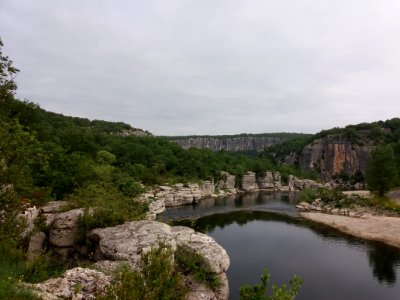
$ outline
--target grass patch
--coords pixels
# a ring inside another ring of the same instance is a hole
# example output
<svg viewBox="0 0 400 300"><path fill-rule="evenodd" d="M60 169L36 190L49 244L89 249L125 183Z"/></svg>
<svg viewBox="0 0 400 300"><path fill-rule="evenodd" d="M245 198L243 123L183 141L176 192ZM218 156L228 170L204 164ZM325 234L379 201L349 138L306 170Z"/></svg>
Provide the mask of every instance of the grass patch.
<svg viewBox="0 0 400 300"><path fill-rule="evenodd" d="M216 291L221 285L219 277L214 273L210 269L210 268L201 255L193 251L192 249L185 245L179 245L175 254L175 258L180 270L184 274L191 274L197 282L203 283L214 291Z"/></svg>

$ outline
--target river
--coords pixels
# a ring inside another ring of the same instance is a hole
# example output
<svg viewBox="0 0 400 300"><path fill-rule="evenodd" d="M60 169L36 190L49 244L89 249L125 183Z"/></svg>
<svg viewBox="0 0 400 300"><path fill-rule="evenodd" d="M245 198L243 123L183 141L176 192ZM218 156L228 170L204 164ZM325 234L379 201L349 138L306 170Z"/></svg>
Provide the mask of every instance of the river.
<svg viewBox="0 0 400 300"><path fill-rule="evenodd" d="M272 277L272 283L280 284L288 281L296 274L304 280L296 300L359 300L379 299L384 300L400 300L400 250L379 243L366 241L346 235L325 226L308 221L299 217L294 206L298 194L292 193L252 193L220 199L207 199L196 205L170 208L160 217L165 220L175 220L176 224L186 225L206 233L215 238L218 243L226 249L231 260L231 264L227 273L230 287L230 299L239 299L239 286L258 283L264 267L268 269Z"/></svg>

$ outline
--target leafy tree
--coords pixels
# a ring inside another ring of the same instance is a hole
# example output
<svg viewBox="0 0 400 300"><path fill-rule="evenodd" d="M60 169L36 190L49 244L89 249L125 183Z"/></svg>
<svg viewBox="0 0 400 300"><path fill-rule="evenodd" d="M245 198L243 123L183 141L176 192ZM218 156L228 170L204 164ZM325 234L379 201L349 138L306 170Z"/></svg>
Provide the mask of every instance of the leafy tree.
<svg viewBox="0 0 400 300"><path fill-rule="evenodd" d="M4 55L2 51L3 43L0 38L0 104L8 100L13 97L13 94L17 87L16 83L15 83L14 79L19 70L12 66L12 61L8 57Z"/></svg>
<svg viewBox="0 0 400 300"><path fill-rule="evenodd" d="M378 146L372 151L370 159L368 163L366 178L370 191L377 193L380 196L384 196L385 193L396 185L398 178L398 171L396 167L396 163L393 148L389 145L381 145L383 146Z"/></svg>

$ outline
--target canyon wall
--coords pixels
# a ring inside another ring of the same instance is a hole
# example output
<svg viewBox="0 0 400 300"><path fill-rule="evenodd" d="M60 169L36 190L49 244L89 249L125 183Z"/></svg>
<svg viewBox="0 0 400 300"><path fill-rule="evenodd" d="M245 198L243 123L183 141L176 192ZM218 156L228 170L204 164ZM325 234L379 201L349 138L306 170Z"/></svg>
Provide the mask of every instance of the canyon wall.
<svg viewBox="0 0 400 300"><path fill-rule="evenodd" d="M351 176L360 171L365 174L371 151L374 147L372 143L365 142L362 144L351 143L348 139L328 137L327 138L318 139L305 146L298 158L298 163L301 170L308 171L315 171L319 173L322 180L327 181L331 179L334 175L345 174Z"/></svg>
<svg viewBox="0 0 400 300"><path fill-rule="evenodd" d="M201 136L193 137L171 138L171 140L177 143L186 149L193 148L205 149L209 149L215 151L223 150L228 151L262 151L266 147L277 144L281 143L286 139L278 137L252 136L241 136L221 137Z"/></svg>

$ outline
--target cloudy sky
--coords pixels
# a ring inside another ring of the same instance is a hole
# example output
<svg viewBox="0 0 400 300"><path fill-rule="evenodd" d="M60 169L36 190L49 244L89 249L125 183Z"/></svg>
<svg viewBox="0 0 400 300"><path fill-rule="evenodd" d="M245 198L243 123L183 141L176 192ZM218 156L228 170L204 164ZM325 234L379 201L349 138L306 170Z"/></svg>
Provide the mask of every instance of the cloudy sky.
<svg viewBox="0 0 400 300"><path fill-rule="evenodd" d="M391 118L400 116L400 0L158 0L0 0L0 36L5 45L3 50L21 71L18 77L18 97L39 103L43 108L68 115L125 122L158 135L257 133L282 131L311 133L332 127Z"/></svg>

